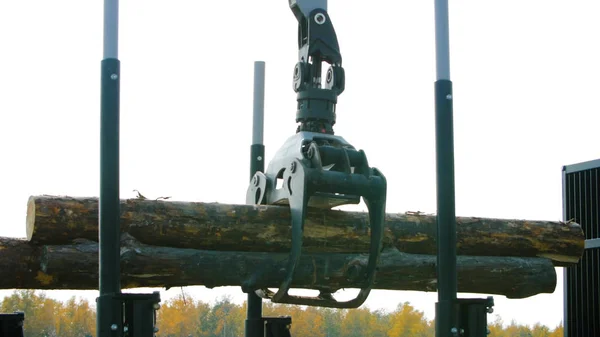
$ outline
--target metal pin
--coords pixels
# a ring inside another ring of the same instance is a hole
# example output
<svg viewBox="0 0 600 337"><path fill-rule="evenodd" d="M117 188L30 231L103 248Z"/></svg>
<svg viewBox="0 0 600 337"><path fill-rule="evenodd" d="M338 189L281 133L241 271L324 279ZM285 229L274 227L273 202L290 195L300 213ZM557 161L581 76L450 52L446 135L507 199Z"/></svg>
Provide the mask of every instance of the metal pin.
<svg viewBox="0 0 600 337"><path fill-rule="evenodd" d="M325 15L321 13L317 13L314 18L315 22L320 25L324 24L326 20L326 19Z"/></svg>

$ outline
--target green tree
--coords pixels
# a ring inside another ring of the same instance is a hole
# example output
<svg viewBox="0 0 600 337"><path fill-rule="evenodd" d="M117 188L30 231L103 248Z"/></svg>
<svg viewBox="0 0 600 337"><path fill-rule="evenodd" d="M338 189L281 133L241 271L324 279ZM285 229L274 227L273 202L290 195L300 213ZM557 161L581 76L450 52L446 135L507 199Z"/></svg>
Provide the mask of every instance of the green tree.
<svg viewBox="0 0 600 337"><path fill-rule="evenodd" d="M348 309L345 314L342 320L341 336L346 337L361 337L370 335L370 327L369 325L371 317L371 312L366 308L358 308L356 309Z"/></svg>
<svg viewBox="0 0 600 337"><path fill-rule="evenodd" d="M321 308L320 313L323 319L324 327L324 332L326 337L342 337L341 332L342 320L344 316L343 310L328 308Z"/></svg>
<svg viewBox="0 0 600 337"><path fill-rule="evenodd" d="M224 296L216 301L215 305L211 308L211 314L208 320L212 333L212 337L235 337L243 335L244 327L240 322L241 320L236 317L242 315L238 307L232 301L231 296Z"/></svg>

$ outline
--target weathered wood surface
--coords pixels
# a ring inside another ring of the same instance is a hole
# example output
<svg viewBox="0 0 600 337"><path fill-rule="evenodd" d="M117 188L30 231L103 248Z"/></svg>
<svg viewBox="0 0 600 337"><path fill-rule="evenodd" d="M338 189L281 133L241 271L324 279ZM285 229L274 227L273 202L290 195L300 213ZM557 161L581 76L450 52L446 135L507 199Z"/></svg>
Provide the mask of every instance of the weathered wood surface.
<svg viewBox="0 0 600 337"><path fill-rule="evenodd" d="M287 252L290 248L289 210L285 207L273 206L255 206L192 202L173 202L133 199L121 200L121 229L145 244L177 248L190 248L206 250L264 252ZM565 266L577 263L583 253L585 236L577 223L462 217L457 217L457 250L459 255L484 256L545 257L551 259L556 266ZM34 196L29 199L27 215L27 238L37 244L66 244L77 238L98 240L98 199L48 196ZM367 252L369 243L367 213L355 212L310 210L306 219L304 242L305 252L350 253ZM394 246L403 253L436 255L436 219L435 215L413 214L390 214L386 216L385 248Z"/></svg>
<svg viewBox="0 0 600 337"><path fill-rule="evenodd" d="M258 270L255 286L266 287L277 287L284 277L284 271L287 254L277 253L203 250L150 246L140 243L128 234L124 234L121 247L121 271L123 288L148 287L166 287L204 285L208 287L231 286L246 286ZM55 246L49 245L38 247L25 240L19 239L0 238L0 262L2 266L0 281L0 289L98 289L98 243L80 238L69 244ZM542 293L552 293L556 285L556 273L551 261L545 258L485 257L458 256L458 291L503 295L509 298L523 298ZM366 254L310 253L302 256L293 284L295 288L323 288L336 289L357 287L356 277L366 266L367 258ZM436 291L435 256L403 253L394 248L384 249L374 289L426 291Z"/></svg>
<svg viewBox="0 0 600 337"><path fill-rule="evenodd" d="M41 271L40 266L41 247L35 246L25 240L20 239L0 237L0 289L24 288L29 289L35 289L35 285L42 284L46 275ZM30 285L34 287L29 288Z"/></svg>

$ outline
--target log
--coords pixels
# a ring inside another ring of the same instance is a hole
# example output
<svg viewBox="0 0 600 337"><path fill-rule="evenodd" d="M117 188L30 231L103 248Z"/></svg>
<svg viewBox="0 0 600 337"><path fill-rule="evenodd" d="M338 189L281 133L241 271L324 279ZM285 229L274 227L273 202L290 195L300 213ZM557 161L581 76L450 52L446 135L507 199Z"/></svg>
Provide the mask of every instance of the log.
<svg viewBox="0 0 600 337"><path fill-rule="evenodd" d="M25 240L20 239L0 237L0 289L7 289L19 288L32 289L36 289L34 285L43 284L46 278L46 274L41 271L40 266L41 247L33 245ZM30 285L34 287L29 288Z"/></svg>
<svg viewBox="0 0 600 337"><path fill-rule="evenodd" d="M145 244L178 248L189 248L205 250L263 252L287 252L290 248L289 208L280 206L255 206L192 202L172 202L136 199L121 200L121 228ZM457 217L457 251L458 255L484 256L543 257L551 259L556 266L569 266L577 263L583 254L585 237L579 224L572 222L560 222L464 217ZM49 196L31 196L28 201L27 218L27 239L36 244L66 244L77 238L98 240L98 199ZM368 213L357 212L310 210L305 222L304 250L313 253L360 253L369 251ZM394 247L403 253L436 255L436 216L410 213L404 214L390 214L386 215L384 247Z"/></svg>
<svg viewBox="0 0 600 337"><path fill-rule="evenodd" d="M128 234L123 234L121 249L121 280L123 288L152 287L167 287L202 285L212 288L224 286L261 287L277 287L283 279L287 254L279 253L201 250L151 246L140 243ZM3 265L0 289L77 289L81 290L98 289L98 243L85 239L78 239L67 245L49 245L38 247L25 240L6 238L0 238L0 261ZM503 295L509 298L524 298L542 293L552 293L556 286L556 275L554 267L550 260L545 258L485 257L459 256L457 260L458 276L458 291L463 292ZM302 255L293 284L293 288L321 289L357 288L357 279L368 263L366 254L325 253L310 253ZM400 253L396 248L386 248L382 255L374 289L425 291L436 291L436 256Z"/></svg>

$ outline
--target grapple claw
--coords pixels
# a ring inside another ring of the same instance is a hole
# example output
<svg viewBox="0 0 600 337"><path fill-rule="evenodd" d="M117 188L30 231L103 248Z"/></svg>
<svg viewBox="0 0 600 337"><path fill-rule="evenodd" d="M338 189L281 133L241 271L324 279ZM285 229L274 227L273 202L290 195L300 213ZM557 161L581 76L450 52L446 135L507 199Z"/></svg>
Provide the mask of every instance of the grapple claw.
<svg viewBox="0 0 600 337"><path fill-rule="evenodd" d="M256 204L289 205L291 215L292 237L291 249L286 268L286 276L276 292L265 289L256 290L257 294L274 302L303 305L339 308L356 308L363 304L367 298L374 282L377 265L382 247L383 232L386 198L386 179L377 169L369 167L364 152L356 150L342 138L338 136L308 132L300 132L288 139L271 162L265 174L257 172L254 176L247 193L247 203ZM288 290L292 287L295 269L300 257L303 243L304 223L307 208L311 207L328 209L342 205L359 203L362 196L369 211L370 233L370 246L368 263L360 287L360 292L354 299L347 301L337 301L329 291L322 292L316 297L290 295Z"/></svg>
<svg viewBox="0 0 600 337"><path fill-rule="evenodd" d="M377 169L369 167L365 153L356 149L341 137L334 135L333 128L336 122L338 97L345 89L345 74L336 33L326 9L327 2L323 0L302 2L290 0L290 6L299 23L298 32L299 58L293 73L293 88L297 95L296 123L299 123L296 134L288 139L275 155L264 174L259 172L255 174L248 190L246 202L252 204L289 205L291 211L292 239L291 250L287 263L285 278L276 292L265 289L256 290L257 294L274 302L340 308L357 308L367 299L374 282L376 269L381 250L386 198L386 179ZM370 248L367 266L358 272L358 277L365 277L359 282L360 292L353 300L342 302L336 300L326 284L322 286L320 295L315 297L293 296L288 293L293 284L294 272L301 254L304 229L304 220L307 208L331 209L338 206L359 203L362 196L369 210L370 232ZM328 63L330 67L322 79L322 63Z"/></svg>

